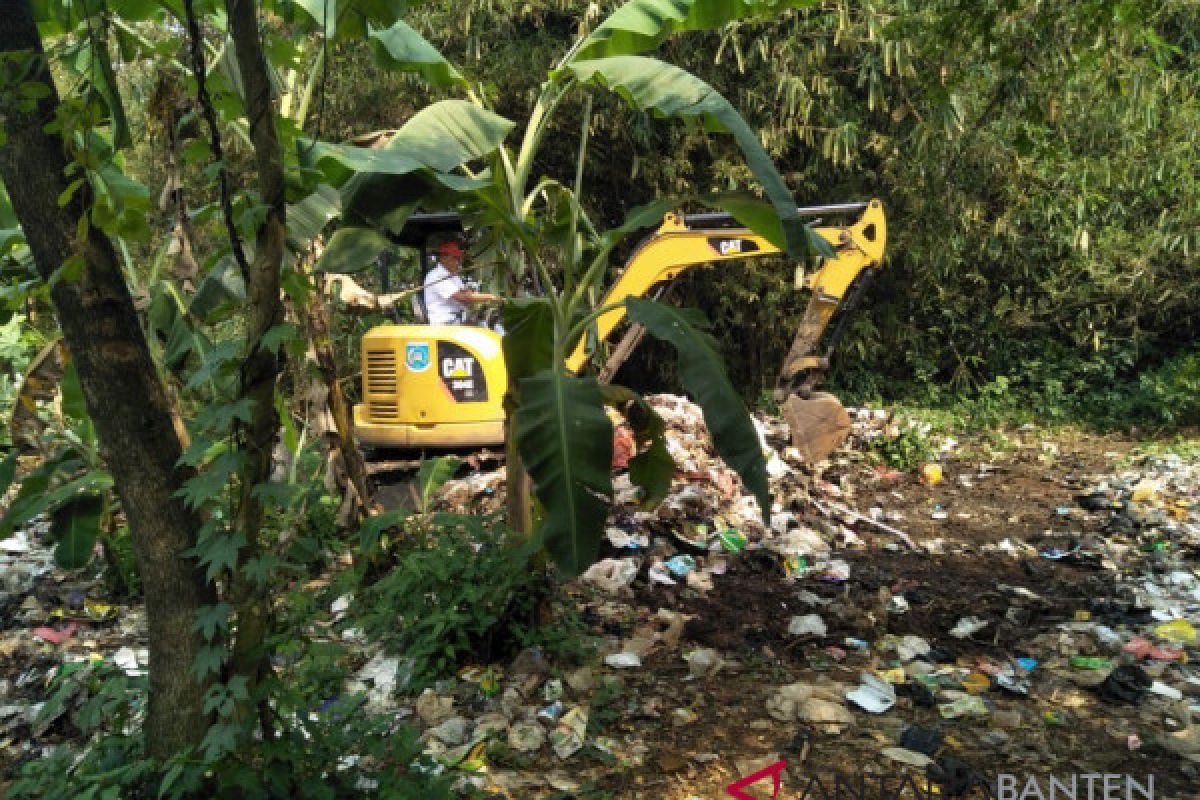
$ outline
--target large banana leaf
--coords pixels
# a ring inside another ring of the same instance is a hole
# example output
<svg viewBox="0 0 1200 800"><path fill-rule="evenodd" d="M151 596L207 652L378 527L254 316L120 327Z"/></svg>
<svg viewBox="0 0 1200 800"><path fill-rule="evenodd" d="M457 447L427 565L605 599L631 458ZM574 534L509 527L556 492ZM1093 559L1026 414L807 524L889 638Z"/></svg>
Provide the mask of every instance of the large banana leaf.
<svg viewBox="0 0 1200 800"><path fill-rule="evenodd" d="M329 40L347 40L364 37L371 27L386 27L392 25L411 4L408 0L290 0L310 17L316 28Z"/></svg>
<svg viewBox="0 0 1200 800"><path fill-rule="evenodd" d="M702 408L705 421L717 451L724 461L737 472L746 487L757 499L765 521L769 520L771 501L765 464L757 432L742 401L730 383L714 340L705 330L707 322L700 313L689 309L679 309L649 300L631 297L625 301L630 321L643 325L655 337L670 343L678 353L680 379L685 389Z"/></svg>
<svg viewBox="0 0 1200 800"><path fill-rule="evenodd" d="M379 254L390 246L389 240L383 235L373 229L361 227L342 227L335 232L313 269L314 272L327 272L343 274L351 274L360 272L374 265Z"/></svg>
<svg viewBox="0 0 1200 800"><path fill-rule="evenodd" d="M447 172L490 153L502 142L514 125L511 121L465 100L451 99L435 103L421 110L400 128L383 148L373 149L322 142L306 143L305 147L313 161L324 167L335 185L340 185L354 172L379 173L401 175L424 169Z"/></svg>
<svg viewBox="0 0 1200 800"><path fill-rule="evenodd" d="M731 133L747 160L747 164L764 188L781 221L787 251L792 254L806 253L806 234L793 197L755 133L728 100L701 79L677 67L655 59L639 56L618 56L610 58L573 62L567 67L578 80L606 87L616 92L635 108L649 110L660 116L696 119L709 131Z"/></svg>
<svg viewBox="0 0 1200 800"><path fill-rule="evenodd" d="M398 71L418 73L432 85L441 87L464 86L468 83L454 66L448 61L424 38L401 19L387 29L370 31L369 38L378 61L387 67Z"/></svg>
<svg viewBox="0 0 1200 800"><path fill-rule="evenodd" d="M549 298L515 298L503 306L503 320L506 333L502 341L503 350L510 381L519 385L524 378L553 367L554 313Z"/></svg>
<svg viewBox="0 0 1200 800"><path fill-rule="evenodd" d="M601 387L593 377L580 378L568 375L559 367L543 370L520 381L521 403L516 415L518 446L526 468L533 480L535 494L547 511L541 529L547 551L561 570L575 576L596 560L611 495L612 426L604 410Z"/></svg>
<svg viewBox="0 0 1200 800"><path fill-rule="evenodd" d="M287 206L287 241L289 249L296 253L302 253L308 248L313 239L323 231L330 221L339 216L341 209L340 194L329 185L319 184L313 192L296 203Z"/></svg>
<svg viewBox="0 0 1200 800"><path fill-rule="evenodd" d="M394 134L386 146L375 150L320 142L313 145L312 160L319 163L332 184L341 187L343 209L360 218L372 219L399 205L413 202L435 190L437 183L459 192L485 185L482 180L449 173L459 167L494 152L514 126L512 122L474 104L460 100L444 100L422 109Z"/></svg>
<svg viewBox="0 0 1200 800"><path fill-rule="evenodd" d="M59 567L69 570L79 569L89 564L98 537L105 503L101 496L93 494L79 494L51 512L51 534L56 542L54 560Z"/></svg>
<svg viewBox="0 0 1200 800"><path fill-rule="evenodd" d="M775 16L785 9L810 7L816 4L815 0L632 0L619 8L597 27L575 53L576 60L642 53L653 49L671 34L678 32L712 30L732 21Z"/></svg>

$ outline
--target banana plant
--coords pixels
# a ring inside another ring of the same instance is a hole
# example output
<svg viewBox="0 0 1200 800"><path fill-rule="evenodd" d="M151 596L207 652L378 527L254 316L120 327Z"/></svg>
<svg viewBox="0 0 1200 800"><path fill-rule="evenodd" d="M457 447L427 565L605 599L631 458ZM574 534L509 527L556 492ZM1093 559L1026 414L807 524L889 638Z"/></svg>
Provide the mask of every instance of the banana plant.
<svg viewBox="0 0 1200 800"><path fill-rule="evenodd" d="M514 124L488 110L463 73L404 22L368 33L379 57L394 69L417 73L436 86L463 91L465 99L441 101L418 113L380 149L369 151L338 145L315 145L314 162L342 192L344 226L329 244L317 268L341 273L364 269L417 203L454 205L468 213L502 255L496 279L511 288L534 285L539 293L506 304L504 350L508 370L509 492L514 495L526 468L543 513L538 530L550 556L564 573L577 574L595 560L613 489L611 480L612 426L604 406L619 407L634 424L639 451L630 464L631 479L640 486L647 506L657 504L666 493L674 467L663 440L663 423L634 391L569 373L563 362L609 307L597 307L614 248L629 234L657 224L665 212L681 206L687 198L667 198L634 210L620 227L601 232L589 217L582 202L593 91L609 90L635 109L700 125L707 132L732 134L770 205L723 197L691 198L721 207L792 254L808 252L816 245L797 214L795 201L755 133L729 101L699 77L646 54L676 32L712 30L736 21L759 19L815 4L809 0L630 0L571 46L548 71L516 147L504 144ZM677 349L684 386L701 405L718 453L737 471L767 517L770 506L764 462L748 412L730 383L702 315L632 298L625 305L629 318ZM586 92L574 178L533 177L538 154L556 113L573 92ZM510 498L510 522L524 528L520 496Z"/></svg>
<svg viewBox="0 0 1200 800"><path fill-rule="evenodd" d="M43 514L49 514L51 536L55 543L54 556L56 563L64 569L81 569L89 564L98 540L111 552L112 537L117 535L113 520L115 506L110 492L113 482L100 457L94 429L86 411L78 379L72 366L68 365L60 382L61 392L60 412L47 414L47 425L43 435L53 440L54 446L50 455L22 480L14 499L0 520L0 537L9 535L13 530ZM18 450L14 448L0 466L0 492L6 491L15 479ZM119 575L120 565L112 564Z"/></svg>

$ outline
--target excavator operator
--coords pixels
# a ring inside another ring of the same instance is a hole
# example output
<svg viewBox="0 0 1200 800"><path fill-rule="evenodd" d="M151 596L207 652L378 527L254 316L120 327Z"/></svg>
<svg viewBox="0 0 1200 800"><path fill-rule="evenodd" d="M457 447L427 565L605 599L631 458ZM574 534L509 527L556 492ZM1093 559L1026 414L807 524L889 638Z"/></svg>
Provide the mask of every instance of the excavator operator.
<svg viewBox="0 0 1200 800"><path fill-rule="evenodd" d="M443 242L436 247L437 263L425 276L423 287L424 302L429 324L464 324L467 307L471 305L502 302L502 298L493 294L475 291L467 287L459 273L465 253L457 242L452 240Z"/></svg>

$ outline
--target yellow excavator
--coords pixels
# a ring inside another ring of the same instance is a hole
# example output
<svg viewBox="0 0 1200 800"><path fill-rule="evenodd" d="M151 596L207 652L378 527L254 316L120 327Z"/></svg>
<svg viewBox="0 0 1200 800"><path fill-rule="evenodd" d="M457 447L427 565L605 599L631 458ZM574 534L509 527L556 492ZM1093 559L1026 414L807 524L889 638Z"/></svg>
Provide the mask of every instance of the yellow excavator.
<svg viewBox="0 0 1200 800"><path fill-rule="evenodd" d="M504 436L503 396L508 385L500 334L485 327L468 325L388 324L372 328L362 339L362 402L354 407L354 425L360 443L375 448L436 449L485 447L502 444ZM881 268L886 239L886 221L881 202L873 201L799 208L798 212L835 252L810 273L797 270L797 288L811 291L807 308L783 365L775 393L798 449L811 461L826 457L841 443L849 429L848 415L834 396L813 390L829 365L833 349L870 279ZM605 306L665 289L673 279L688 269L780 254L776 246L723 213L689 214L666 214L660 227L639 245L601 303ZM413 215L400 240L421 245L421 265L425 265L424 242L430 233L460 225L456 214ZM635 348L643 332L634 324L614 348L598 377L607 382ZM623 305L598 318L598 339L605 342L626 317ZM565 363L572 372L580 372L590 360L582 342ZM836 316L837 322L821 349L821 338Z"/></svg>

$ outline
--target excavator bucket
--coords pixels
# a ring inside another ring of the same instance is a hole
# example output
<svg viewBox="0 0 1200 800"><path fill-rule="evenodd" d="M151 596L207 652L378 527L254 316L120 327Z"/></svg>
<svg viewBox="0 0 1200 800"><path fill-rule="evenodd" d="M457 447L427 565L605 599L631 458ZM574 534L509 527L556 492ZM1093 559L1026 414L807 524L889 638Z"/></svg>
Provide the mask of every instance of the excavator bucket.
<svg viewBox="0 0 1200 800"><path fill-rule="evenodd" d="M800 450L805 459L811 463L827 458L844 441L850 430L850 421L848 413L837 398L831 394L823 392L814 392L805 399L795 394L789 395L782 408L782 414L791 431L793 445Z"/></svg>

